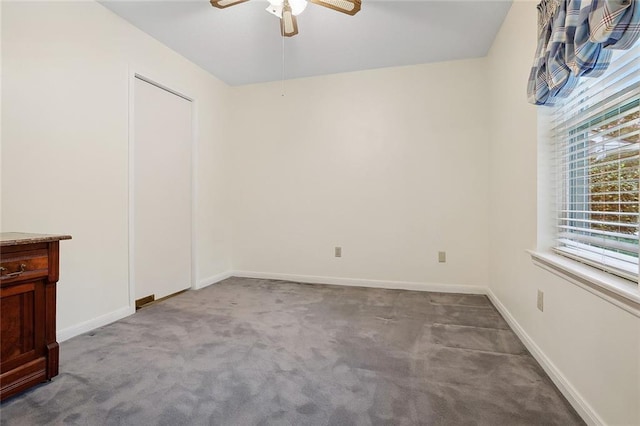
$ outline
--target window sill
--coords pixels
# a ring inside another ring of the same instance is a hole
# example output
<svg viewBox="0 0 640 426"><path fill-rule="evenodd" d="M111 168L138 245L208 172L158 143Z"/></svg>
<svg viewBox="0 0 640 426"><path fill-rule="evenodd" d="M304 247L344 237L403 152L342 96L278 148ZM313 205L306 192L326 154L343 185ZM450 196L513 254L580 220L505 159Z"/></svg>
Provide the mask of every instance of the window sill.
<svg viewBox="0 0 640 426"><path fill-rule="evenodd" d="M638 286L629 281L556 254L540 252L529 250L533 263L538 266L584 289L640 318L640 292Z"/></svg>

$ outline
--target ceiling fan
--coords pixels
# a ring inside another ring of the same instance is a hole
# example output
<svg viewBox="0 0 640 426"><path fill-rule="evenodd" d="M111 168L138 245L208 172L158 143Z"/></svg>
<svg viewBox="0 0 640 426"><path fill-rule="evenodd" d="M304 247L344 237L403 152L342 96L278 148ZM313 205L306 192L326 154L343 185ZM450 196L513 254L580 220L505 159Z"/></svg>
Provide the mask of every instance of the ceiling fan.
<svg viewBox="0 0 640 426"><path fill-rule="evenodd" d="M269 5L266 10L271 13L280 18L280 22L281 34L286 37L291 37L298 34L298 29L296 17L299 14L306 8L307 0L269 0ZM361 0L308 0L312 3L353 16L361 9ZM222 9L249 1L250 0L210 0L211 6Z"/></svg>

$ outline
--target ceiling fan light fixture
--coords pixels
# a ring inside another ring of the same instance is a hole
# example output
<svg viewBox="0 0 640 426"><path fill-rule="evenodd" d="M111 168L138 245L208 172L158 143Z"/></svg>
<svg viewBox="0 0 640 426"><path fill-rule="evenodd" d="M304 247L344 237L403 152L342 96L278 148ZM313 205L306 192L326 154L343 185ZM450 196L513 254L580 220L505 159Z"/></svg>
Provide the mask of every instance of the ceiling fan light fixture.
<svg viewBox="0 0 640 426"><path fill-rule="evenodd" d="M282 14L284 2L283 0L270 0L270 5L265 9L270 13L282 19ZM295 16L297 16L304 11L307 5L307 0L289 0L289 4L291 8L291 13Z"/></svg>
<svg viewBox="0 0 640 426"><path fill-rule="evenodd" d="M272 1L268 7L267 6L266 11L278 17L278 18L282 18L283 1L279 1L281 2L276 1Z"/></svg>
<svg viewBox="0 0 640 426"><path fill-rule="evenodd" d="M350 15L354 15L361 10L361 0L308 0L315 4L322 6Z"/></svg>
<svg viewBox="0 0 640 426"><path fill-rule="evenodd" d="M281 30L282 36L287 37L291 37L298 34L298 29L296 17L292 14L292 9L287 0L285 0L282 11L282 16L280 20Z"/></svg>
<svg viewBox="0 0 640 426"><path fill-rule="evenodd" d="M292 15L297 16L304 11L307 5L307 0L289 0L289 3L291 7Z"/></svg>
<svg viewBox="0 0 640 426"><path fill-rule="evenodd" d="M210 2L212 6L217 8L222 9L242 3L249 1L250 0L210 0Z"/></svg>

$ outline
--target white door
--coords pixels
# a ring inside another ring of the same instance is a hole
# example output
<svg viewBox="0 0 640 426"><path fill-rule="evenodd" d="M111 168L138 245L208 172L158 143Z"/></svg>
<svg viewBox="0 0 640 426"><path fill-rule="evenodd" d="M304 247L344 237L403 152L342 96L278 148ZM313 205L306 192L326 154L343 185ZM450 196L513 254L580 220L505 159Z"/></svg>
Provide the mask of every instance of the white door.
<svg viewBox="0 0 640 426"><path fill-rule="evenodd" d="M133 263L135 296L136 300L152 295L157 299L191 287L191 227L191 187L191 125L192 103L178 95L135 77L134 105L133 178Z"/></svg>

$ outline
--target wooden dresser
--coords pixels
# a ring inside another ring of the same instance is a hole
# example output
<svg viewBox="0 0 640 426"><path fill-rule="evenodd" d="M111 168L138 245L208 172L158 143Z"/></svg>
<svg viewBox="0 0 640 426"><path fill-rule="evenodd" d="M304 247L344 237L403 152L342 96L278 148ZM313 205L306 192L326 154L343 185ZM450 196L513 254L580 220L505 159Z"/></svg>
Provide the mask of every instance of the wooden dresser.
<svg viewBox="0 0 640 426"><path fill-rule="evenodd" d="M0 233L0 401L37 384L50 379L58 374L59 347L56 338L56 284L59 274L59 241L72 238L67 235L56 235L13 233Z"/></svg>

